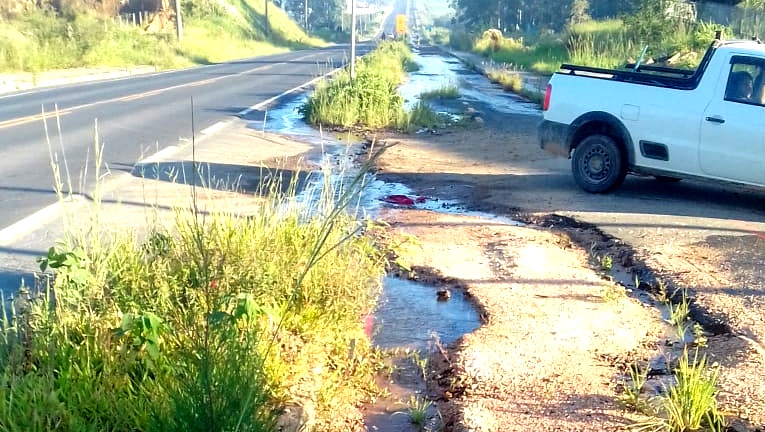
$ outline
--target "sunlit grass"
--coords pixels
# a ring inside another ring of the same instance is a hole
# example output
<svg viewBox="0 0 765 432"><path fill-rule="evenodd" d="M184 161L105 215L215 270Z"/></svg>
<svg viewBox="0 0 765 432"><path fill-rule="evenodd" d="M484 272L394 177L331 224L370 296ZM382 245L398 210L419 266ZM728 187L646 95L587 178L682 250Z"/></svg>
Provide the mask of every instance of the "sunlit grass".
<svg viewBox="0 0 765 432"><path fill-rule="evenodd" d="M711 41L713 30L722 29L726 37L732 37L731 29L725 27L703 22L667 21L664 25L672 29L664 40L647 41L639 40L634 33L634 26L640 26L640 22L629 21L629 24L619 18L601 21L588 21L574 25L557 34L536 36L530 42L520 38L503 38L496 41L486 37L476 40L471 49L498 63L503 64L508 68L526 70L544 74L550 74L558 71L562 63L570 63L592 67L611 68L618 68L637 59L645 45L649 46L648 52L651 57L667 57L678 52L689 51L703 51ZM676 66L684 68L693 68L702 55L684 56ZM467 37L462 36L457 43L464 45Z"/></svg>
<svg viewBox="0 0 765 432"><path fill-rule="evenodd" d="M311 421L322 430L342 431L346 424L334 424L347 404L354 405L371 391L376 358L366 338L360 317L368 313L376 301L384 268L383 256L362 232L370 226L357 219L353 210L367 166L344 185L329 183L330 171L316 185L312 200L299 200L297 185L276 180L260 183L257 207L242 215L235 200L210 200L204 187L188 199L194 205L175 207L171 214L149 218L140 231L107 221L99 181L93 194L92 211L75 208L64 212L65 235L40 259L41 267L56 277L42 292L24 291L6 313L0 336L0 423L5 431L132 430L161 431L272 431L283 404L310 395L299 403L314 413ZM70 202L70 177L59 169L61 151L49 144L58 192L61 202ZM95 166L100 167L103 146L95 135Z"/></svg>
<svg viewBox="0 0 765 432"><path fill-rule="evenodd" d="M273 6L269 11L269 34L266 35L263 2L255 0L235 0L229 9L207 3L206 9L195 6L184 20L184 41L178 42L172 25L161 33L147 34L137 27L116 24L111 20L88 13L57 15L53 13L33 10L10 21L0 21L0 71L13 72L19 71L34 72L86 66L102 66L121 67L135 65L150 65L162 68L175 68L283 52L291 49L324 45L323 41L309 36L279 8Z"/></svg>
<svg viewBox="0 0 765 432"><path fill-rule="evenodd" d="M488 77L491 81L501 85L503 89L518 93L523 87L523 81L519 73L500 69L496 70L488 71Z"/></svg>
<svg viewBox="0 0 765 432"><path fill-rule="evenodd" d="M700 431L719 432L726 430L726 422L722 413L718 410L716 397L719 369L719 365L709 365L705 356L700 357L697 349L692 359L689 355L688 350L684 349L683 353L679 360L675 375L676 382L668 387L664 394L651 400L652 409L656 409L656 417L629 427L633 431L673 432Z"/></svg>
<svg viewBox="0 0 765 432"><path fill-rule="evenodd" d="M448 84L440 87L436 89L424 92L419 95L419 98L426 101L436 99L456 99L460 97L460 93L459 88L456 84Z"/></svg>

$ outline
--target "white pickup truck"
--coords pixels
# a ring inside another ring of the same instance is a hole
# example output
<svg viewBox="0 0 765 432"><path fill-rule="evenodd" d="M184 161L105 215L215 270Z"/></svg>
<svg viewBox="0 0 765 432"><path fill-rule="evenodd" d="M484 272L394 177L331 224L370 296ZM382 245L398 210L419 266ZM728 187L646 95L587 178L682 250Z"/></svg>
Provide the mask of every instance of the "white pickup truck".
<svg viewBox="0 0 765 432"><path fill-rule="evenodd" d="M550 79L543 104L544 118L539 127L540 144L543 149L571 159L574 179L581 188L590 193L606 193L618 187L628 173L655 176L658 180L675 181L684 178L699 178L765 187L765 45L755 41L726 41L714 40L696 70L687 70L641 65L626 65L624 70L591 68L564 64Z"/></svg>

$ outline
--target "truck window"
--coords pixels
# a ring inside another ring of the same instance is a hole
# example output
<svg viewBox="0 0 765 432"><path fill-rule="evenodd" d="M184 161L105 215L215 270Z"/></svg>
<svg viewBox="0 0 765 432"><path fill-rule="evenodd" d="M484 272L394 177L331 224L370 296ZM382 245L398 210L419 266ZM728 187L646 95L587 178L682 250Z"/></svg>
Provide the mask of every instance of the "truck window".
<svg viewBox="0 0 765 432"><path fill-rule="evenodd" d="M735 56L732 61L725 92L725 100L733 102L760 105L765 105L765 69L758 59Z"/></svg>

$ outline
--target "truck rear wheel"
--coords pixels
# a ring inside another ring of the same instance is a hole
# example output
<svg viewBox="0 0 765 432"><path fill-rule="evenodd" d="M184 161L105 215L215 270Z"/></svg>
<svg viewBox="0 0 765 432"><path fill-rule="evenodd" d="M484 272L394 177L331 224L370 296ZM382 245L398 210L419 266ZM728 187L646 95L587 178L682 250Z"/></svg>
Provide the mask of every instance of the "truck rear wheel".
<svg viewBox="0 0 765 432"><path fill-rule="evenodd" d="M575 149L572 158L572 169L574 178L579 187L590 193L605 193L611 191L620 186L626 177L627 169L623 151L613 138L603 135L596 135L586 136Z"/></svg>

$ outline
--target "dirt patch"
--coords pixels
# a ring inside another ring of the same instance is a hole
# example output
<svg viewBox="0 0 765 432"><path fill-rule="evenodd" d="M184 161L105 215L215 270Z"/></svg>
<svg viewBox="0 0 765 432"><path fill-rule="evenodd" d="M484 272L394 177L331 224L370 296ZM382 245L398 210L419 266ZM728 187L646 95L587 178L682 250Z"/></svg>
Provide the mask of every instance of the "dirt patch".
<svg viewBox="0 0 765 432"><path fill-rule="evenodd" d="M436 380L446 389L441 395L441 407L451 420L448 430L612 430L631 420L618 409L616 379L619 364L656 355L654 344L670 344L658 307L646 307L649 318L634 311L610 319L611 297L625 286L635 298L625 297L626 304L643 306L662 285L676 298L683 288L691 295L691 315L704 326L709 358L721 364L719 402L737 430L755 431L765 423L765 380L759 379L765 357L763 346L765 282L760 270L763 235L698 235L706 230L729 229L737 217L746 220L747 209L713 203L708 211L694 211L704 194L727 195L714 187L692 184L658 188L647 179L630 178L619 195L595 196L582 193L573 184L565 161L543 153L535 142L539 116L496 114L488 107L472 107L478 114L476 127L409 136L384 137L392 145L378 163L380 179L406 184L417 195L458 201L468 209L516 218L542 229L498 227L495 221L403 211L387 213L394 226L423 238L423 264L464 282L490 317L487 325L448 350ZM556 323L588 333L595 343L578 342L573 349L553 334ZM610 277L621 284L601 280L593 269L599 256L614 260ZM733 221L724 226L713 221L709 227L698 227L696 213ZM623 237L601 228L600 222L622 228ZM600 324L629 332L614 338ZM602 354L594 349L606 346L620 352ZM642 213L644 221L667 223L654 229L650 223L640 225ZM651 331L638 331L645 322L653 322ZM666 198L679 200L670 207L660 202ZM745 203L753 202L749 192L741 191ZM560 265L574 260L580 267ZM691 244L686 238L706 238ZM687 203L676 197L688 195ZM525 259L537 255L536 263ZM612 338L626 345L612 344Z"/></svg>
<svg viewBox="0 0 765 432"><path fill-rule="evenodd" d="M664 326L656 310L628 296L623 287L604 280L588 266L588 256L583 250L573 247L552 232L500 223L487 219L417 210L391 209L383 212L382 218L391 224L393 230L414 236L419 246L408 258L416 266L435 270L444 280L460 280L470 297L478 304L486 320L485 326L433 356L430 396L438 401L447 430L463 431L518 430L614 430L635 420L621 408L618 398L620 373L616 359L643 359L655 355L654 342L660 338Z"/></svg>

